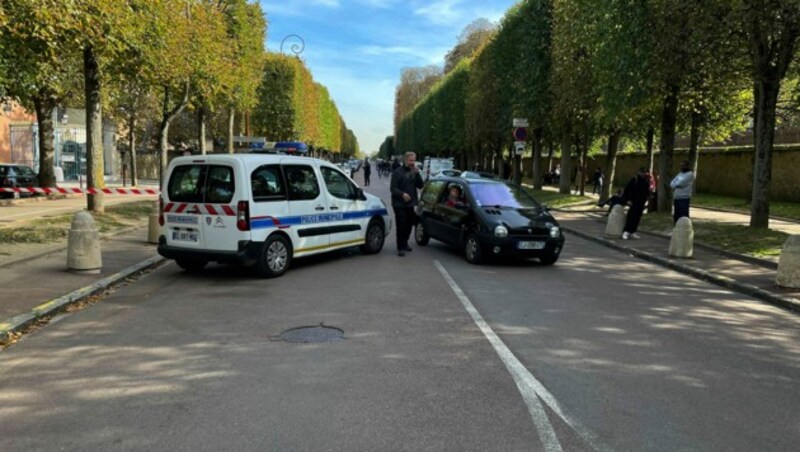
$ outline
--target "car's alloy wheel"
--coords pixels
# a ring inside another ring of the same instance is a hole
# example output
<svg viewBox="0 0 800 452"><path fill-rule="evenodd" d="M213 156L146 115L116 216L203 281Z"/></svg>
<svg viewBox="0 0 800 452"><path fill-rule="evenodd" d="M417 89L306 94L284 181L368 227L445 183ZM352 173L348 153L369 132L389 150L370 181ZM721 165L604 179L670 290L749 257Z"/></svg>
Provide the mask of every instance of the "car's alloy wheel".
<svg viewBox="0 0 800 452"><path fill-rule="evenodd" d="M268 278L277 277L282 275L288 270L291 259L291 252L286 238L280 235L273 235L267 239L265 243L257 264L257 271L260 276Z"/></svg>
<svg viewBox="0 0 800 452"><path fill-rule="evenodd" d="M429 243L430 237L425 230L423 225L421 221L415 226L415 240L418 245L423 246L427 245Z"/></svg>
<svg viewBox="0 0 800 452"><path fill-rule="evenodd" d="M479 264L482 260L482 251L480 243L477 237L474 233L470 233L466 238L464 244L464 250L465 256L467 261L473 264Z"/></svg>
<svg viewBox="0 0 800 452"><path fill-rule="evenodd" d="M383 227L376 220L372 220L367 227L366 240L365 244L361 246L361 250L366 254L377 254L382 250L385 240L385 233Z"/></svg>

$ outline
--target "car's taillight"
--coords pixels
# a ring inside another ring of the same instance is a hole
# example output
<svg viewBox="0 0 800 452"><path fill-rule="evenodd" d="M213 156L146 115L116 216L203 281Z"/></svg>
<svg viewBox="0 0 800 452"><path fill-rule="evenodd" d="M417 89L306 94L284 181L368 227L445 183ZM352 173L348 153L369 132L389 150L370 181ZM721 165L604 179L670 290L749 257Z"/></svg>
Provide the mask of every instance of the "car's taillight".
<svg viewBox="0 0 800 452"><path fill-rule="evenodd" d="M250 231L250 225L249 202L243 200L238 202L237 207L237 226L238 230L243 231Z"/></svg>
<svg viewBox="0 0 800 452"><path fill-rule="evenodd" d="M164 205L163 200L160 196L159 199L159 215L158 219L159 223L160 226L164 226L165 222L164 215Z"/></svg>

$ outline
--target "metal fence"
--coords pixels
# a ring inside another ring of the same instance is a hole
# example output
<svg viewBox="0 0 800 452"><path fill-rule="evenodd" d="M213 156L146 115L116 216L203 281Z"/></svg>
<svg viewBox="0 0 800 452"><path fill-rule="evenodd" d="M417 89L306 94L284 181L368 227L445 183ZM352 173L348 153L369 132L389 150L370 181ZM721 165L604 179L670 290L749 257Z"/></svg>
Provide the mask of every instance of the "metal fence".
<svg viewBox="0 0 800 452"><path fill-rule="evenodd" d="M55 166L63 168L65 180L77 179L86 175L86 126L58 125L54 131L54 145L55 149L54 162ZM39 154L38 127L37 123L29 125L10 125L11 162L31 166L37 173L39 170Z"/></svg>

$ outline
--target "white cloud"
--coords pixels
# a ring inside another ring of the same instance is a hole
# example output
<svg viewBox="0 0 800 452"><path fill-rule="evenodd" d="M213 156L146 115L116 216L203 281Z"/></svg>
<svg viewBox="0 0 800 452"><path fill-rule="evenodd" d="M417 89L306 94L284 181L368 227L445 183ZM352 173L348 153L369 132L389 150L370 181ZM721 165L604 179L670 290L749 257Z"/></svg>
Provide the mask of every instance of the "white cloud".
<svg viewBox="0 0 800 452"><path fill-rule="evenodd" d="M463 10L457 9L464 0L439 0L430 3L426 6L415 9L414 14L425 18L432 23L440 25L451 25L460 21L464 13Z"/></svg>

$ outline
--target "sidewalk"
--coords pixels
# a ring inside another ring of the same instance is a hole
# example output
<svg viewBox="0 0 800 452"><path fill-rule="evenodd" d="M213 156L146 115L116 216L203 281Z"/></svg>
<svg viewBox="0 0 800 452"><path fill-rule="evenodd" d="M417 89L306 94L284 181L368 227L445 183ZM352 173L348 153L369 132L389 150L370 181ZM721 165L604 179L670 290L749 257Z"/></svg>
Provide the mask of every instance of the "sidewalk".
<svg viewBox="0 0 800 452"><path fill-rule="evenodd" d="M586 239L689 275L754 297L787 309L800 311L800 289L781 288L775 283L776 265L772 262L722 251L718 251L695 244L693 259L671 258L668 254L670 237L663 235L639 232L641 239L624 241L619 237L605 236L605 216L584 212L554 211L554 214L565 231Z"/></svg>

